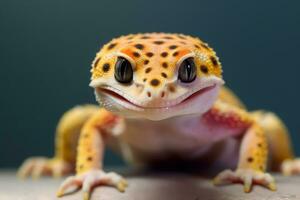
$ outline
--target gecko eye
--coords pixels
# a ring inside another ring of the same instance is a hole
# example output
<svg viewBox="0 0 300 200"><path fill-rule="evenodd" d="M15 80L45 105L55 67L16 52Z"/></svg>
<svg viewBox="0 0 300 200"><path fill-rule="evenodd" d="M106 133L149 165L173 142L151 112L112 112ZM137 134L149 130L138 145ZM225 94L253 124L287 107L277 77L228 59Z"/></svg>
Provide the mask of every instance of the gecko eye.
<svg viewBox="0 0 300 200"><path fill-rule="evenodd" d="M194 81L196 77L196 67L193 58L186 58L181 64L179 68L178 75L178 77L182 82L187 83Z"/></svg>
<svg viewBox="0 0 300 200"><path fill-rule="evenodd" d="M119 57L115 65L115 73L114 75L116 80L121 83L130 83L132 81L133 77L133 70L130 62L124 58L123 57Z"/></svg>

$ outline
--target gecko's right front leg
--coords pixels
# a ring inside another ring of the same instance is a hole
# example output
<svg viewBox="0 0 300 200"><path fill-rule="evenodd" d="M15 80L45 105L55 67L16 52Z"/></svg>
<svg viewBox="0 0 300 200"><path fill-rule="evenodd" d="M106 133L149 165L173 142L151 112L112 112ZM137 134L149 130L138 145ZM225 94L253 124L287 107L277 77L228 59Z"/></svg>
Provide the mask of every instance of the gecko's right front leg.
<svg viewBox="0 0 300 200"><path fill-rule="evenodd" d="M80 134L79 142L77 152L78 150L76 165L76 175L68 178L64 181L57 192L57 196L60 197L64 195L75 191L82 187L84 194L84 198L85 200L89 199L90 194L93 188L98 185L107 185L117 187L120 191L124 191L127 185L127 183L124 178L117 174L112 172L106 174L102 169L102 164L104 148L104 138L105 134L112 134L116 131L122 131L124 123L124 121L122 118L112 114L104 109L100 109L97 113L86 122Z"/></svg>

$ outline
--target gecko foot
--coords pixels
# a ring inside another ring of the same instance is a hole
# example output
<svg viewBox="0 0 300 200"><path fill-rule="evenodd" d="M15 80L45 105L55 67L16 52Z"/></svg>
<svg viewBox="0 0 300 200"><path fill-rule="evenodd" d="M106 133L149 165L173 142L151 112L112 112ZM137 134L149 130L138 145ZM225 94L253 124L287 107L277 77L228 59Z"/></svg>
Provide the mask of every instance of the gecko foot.
<svg viewBox="0 0 300 200"><path fill-rule="evenodd" d="M298 158L299 159L295 159L291 160L293 159L286 160L282 163L281 168L282 173L287 176L293 175L300 174L300 159Z"/></svg>
<svg viewBox="0 0 300 200"><path fill-rule="evenodd" d="M276 185L274 179L270 174L250 169L237 169L236 171L226 170L220 173L213 181L214 185L224 185L236 183L242 183L244 186L244 190L246 193L250 192L253 185L256 184L261 185L273 191L276 191Z"/></svg>
<svg viewBox="0 0 300 200"><path fill-rule="evenodd" d="M83 174L72 176L67 178L61 185L57 193L57 196L60 197L70 193L72 193L76 191L82 187L83 192L84 200L88 200L92 191L95 186L100 185L106 185L116 187L120 192L124 192L126 188L128 185L126 180L121 176L113 172L107 173L106 173L101 170L92 170Z"/></svg>
<svg viewBox="0 0 300 200"><path fill-rule="evenodd" d="M54 177L58 178L64 175L65 175L69 174L73 172L73 168L71 164L62 160L54 158L51 159L43 157L34 157L26 160L24 162L19 169L18 172L17 176L21 178L26 178L30 176L35 179L45 175L51 175Z"/></svg>

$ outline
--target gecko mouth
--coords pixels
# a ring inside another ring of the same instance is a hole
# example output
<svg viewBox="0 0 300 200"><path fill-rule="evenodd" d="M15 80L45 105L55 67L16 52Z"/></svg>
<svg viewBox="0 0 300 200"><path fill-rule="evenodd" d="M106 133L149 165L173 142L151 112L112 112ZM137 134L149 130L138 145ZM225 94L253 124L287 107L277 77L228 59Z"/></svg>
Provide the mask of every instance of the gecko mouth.
<svg viewBox="0 0 300 200"><path fill-rule="evenodd" d="M112 88L107 88L99 87L98 86L96 90L98 95L100 94L104 94L110 97L116 101L118 103L128 108L141 109L145 110L149 110L160 109L158 110L165 109L170 109L175 107L187 105L189 103L195 100L204 94L212 90L216 87L216 84L213 84L213 85L202 88L185 96L171 104L167 104L164 106L158 106L154 107L146 106L139 105L132 100L131 101L130 97L126 97L125 94L119 94L122 93Z"/></svg>

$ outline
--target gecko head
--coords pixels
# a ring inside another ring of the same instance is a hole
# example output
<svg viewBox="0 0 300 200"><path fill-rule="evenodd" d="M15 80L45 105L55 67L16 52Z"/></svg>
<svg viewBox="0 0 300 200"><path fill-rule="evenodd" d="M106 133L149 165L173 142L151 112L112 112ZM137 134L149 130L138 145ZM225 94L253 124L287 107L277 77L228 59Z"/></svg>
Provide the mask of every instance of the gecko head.
<svg viewBox="0 0 300 200"><path fill-rule="evenodd" d="M96 56L92 65L91 73L92 73L90 86L95 89L96 98L100 105L106 109L116 114L124 116L128 118L145 118L151 120L160 120L183 115L199 115L208 111L216 100L220 88L223 83L221 65L214 51L208 45L197 38L180 34L149 33L124 36L113 40L104 46Z"/></svg>

